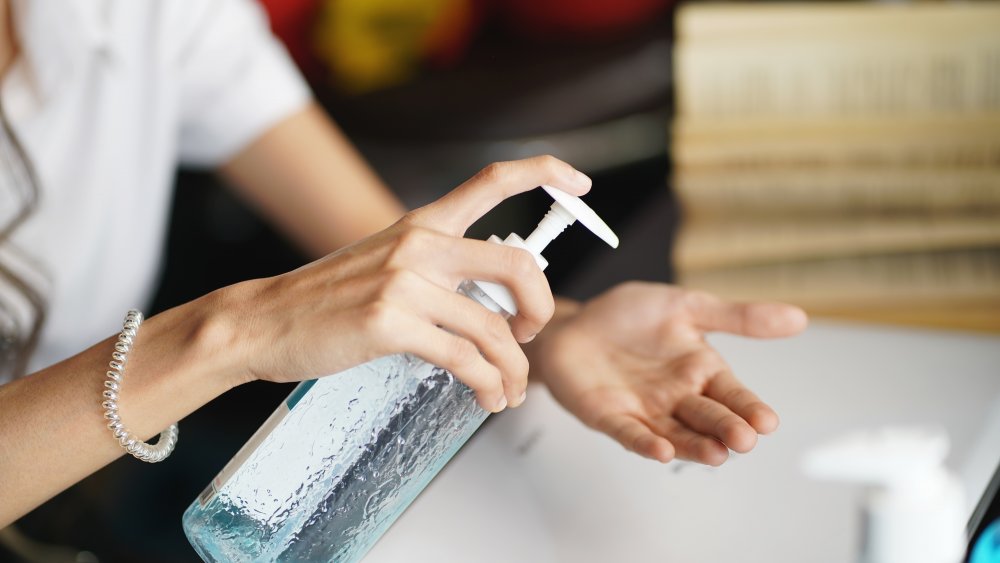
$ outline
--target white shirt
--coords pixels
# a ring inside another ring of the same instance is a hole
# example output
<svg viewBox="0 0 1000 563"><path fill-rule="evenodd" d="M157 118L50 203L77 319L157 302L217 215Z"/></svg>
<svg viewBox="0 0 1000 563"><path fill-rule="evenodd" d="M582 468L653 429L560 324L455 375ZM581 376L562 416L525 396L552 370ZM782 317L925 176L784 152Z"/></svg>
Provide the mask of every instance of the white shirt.
<svg viewBox="0 0 1000 563"><path fill-rule="evenodd" d="M127 308L146 306L156 281L163 248L174 172L178 161L208 166L222 163L283 118L304 106L310 93L279 42L272 37L260 8L250 0L17 0L12 5L22 54L0 87L4 109L39 175L41 199L36 213L13 234L11 243L38 264L48 282L48 316L30 372L72 355L118 331Z"/></svg>

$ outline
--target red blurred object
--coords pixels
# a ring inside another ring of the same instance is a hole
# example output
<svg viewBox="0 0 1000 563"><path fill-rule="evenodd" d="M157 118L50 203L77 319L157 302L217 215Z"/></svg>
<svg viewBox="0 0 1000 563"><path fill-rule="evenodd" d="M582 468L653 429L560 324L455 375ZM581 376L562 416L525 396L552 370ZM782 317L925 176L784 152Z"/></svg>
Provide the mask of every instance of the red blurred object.
<svg viewBox="0 0 1000 563"><path fill-rule="evenodd" d="M285 44L290 54L304 74L308 76L316 76L321 70L321 66L313 52L311 41L312 26L319 8L319 0L259 0L269 15L272 30Z"/></svg>
<svg viewBox="0 0 1000 563"><path fill-rule="evenodd" d="M505 16L511 26L522 33L543 39L550 38L560 39L565 38L592 39L619 34L638 27L667 10L673 4L672 0L497 0L493 7Z"/></svg>
<svg viewBox="0 0 1000 563"><path fill-rule="evenodd" d="M483 22L486 10L484 0L464 0L453 4L452 8L444 13L439 21L429 30L425 39L426 61L432 66L438 68L450 68L458 65L463 59L469 48L472 41Z"/></svg>

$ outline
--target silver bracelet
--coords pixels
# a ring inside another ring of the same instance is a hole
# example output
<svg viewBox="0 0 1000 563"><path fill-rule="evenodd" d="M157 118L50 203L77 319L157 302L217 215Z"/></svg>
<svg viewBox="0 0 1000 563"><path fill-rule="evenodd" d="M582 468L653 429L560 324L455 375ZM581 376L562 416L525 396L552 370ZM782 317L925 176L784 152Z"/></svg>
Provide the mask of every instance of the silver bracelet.
<svg viewBox="0 0 1000 563"><path fill-rule="evenodd" d="M153 463L162 461L172 453L178 438L178 425L175 423L160 433L158 442L154 445L140 440L125 428L118 414L118 400L128 356L139 327L144 319L141 312L133 309L127 312L122 330L115 345L104 386L102 406L105 410L103 415L109 422L108 426L117 441L129 454L143 461Z"/></svg>

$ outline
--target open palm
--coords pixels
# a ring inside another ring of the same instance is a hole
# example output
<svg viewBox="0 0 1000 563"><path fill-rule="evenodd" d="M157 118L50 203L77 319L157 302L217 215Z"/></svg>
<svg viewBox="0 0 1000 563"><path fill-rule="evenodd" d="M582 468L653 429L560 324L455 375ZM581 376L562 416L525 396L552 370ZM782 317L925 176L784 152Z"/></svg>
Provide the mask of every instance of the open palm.
<svg viewBox="0 0 1000 563"><path fill-rule="evenodd" d="M646 457L666 462L676 457L718 466L728 458L728 449L745 453L755 446L758 434L773 432L778 426L778 414L735 378L725 360L705 341L706 332L719 331L760 338L789 336L802 331L807 323L805 315L799 308L777 303L744 304L727 302L705 293L661 284L630 282L616 287L582 306L575 314L541 334L536 364L555 399L589 426L611 436L628 449Z"/></svg>

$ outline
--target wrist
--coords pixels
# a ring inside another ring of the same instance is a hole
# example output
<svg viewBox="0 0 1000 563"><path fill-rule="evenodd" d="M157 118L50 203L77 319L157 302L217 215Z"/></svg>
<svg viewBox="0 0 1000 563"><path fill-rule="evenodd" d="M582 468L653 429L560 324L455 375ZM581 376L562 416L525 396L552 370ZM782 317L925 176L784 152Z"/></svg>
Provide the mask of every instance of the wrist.
<svg viewBox="0 0 1000 563"><path fill-rule="evenodd" d="M555 302L555 311L551 320L535 339L523 345L522 348L532 368L530 374L531 382L545 382L545 370L540 368L545 364L544 358L546 343L569 321L579 312L583 305L579 302L568 298L556 297Z"/></svg>
<svg viewBox="0 0 1000 563"><path fill-rule="evenodd" d="M214 291L195 300L163 312L147 320L140 337L148 342L147 347L162 350L165 357L171 358L168 369L175 373L175 377L203 387L209 393L208 400L252 379L247 368L247 346L242 337L240 316L242 299L247 293L238 284Z"/></svg>
<svg viewBox="0 0 1000 563"><path fill-rule="evenodd" d="M188 321L187 329L183 333L187 359L201 366L204 377L211 378L221 393L256 379L249 367L251 363L250 352L258 345L249 341L247 327L248 321L248 304L254 287L254 281L248 281L218 289L190 303L195 310L186 314Z"/></svg>
<svg viewBox="0 0 1000 563"><path fill-rule="evenodd" d="M245 380L240 374L241 347L235 345L236 331L227 307L223 306L224 295L214 293L158 314L143 322L131 348L118 401L120 415L124 425L140 440L147 440L161 431ZM99 352L103 363L112 343L111 339L93 348Z"/></svg>

